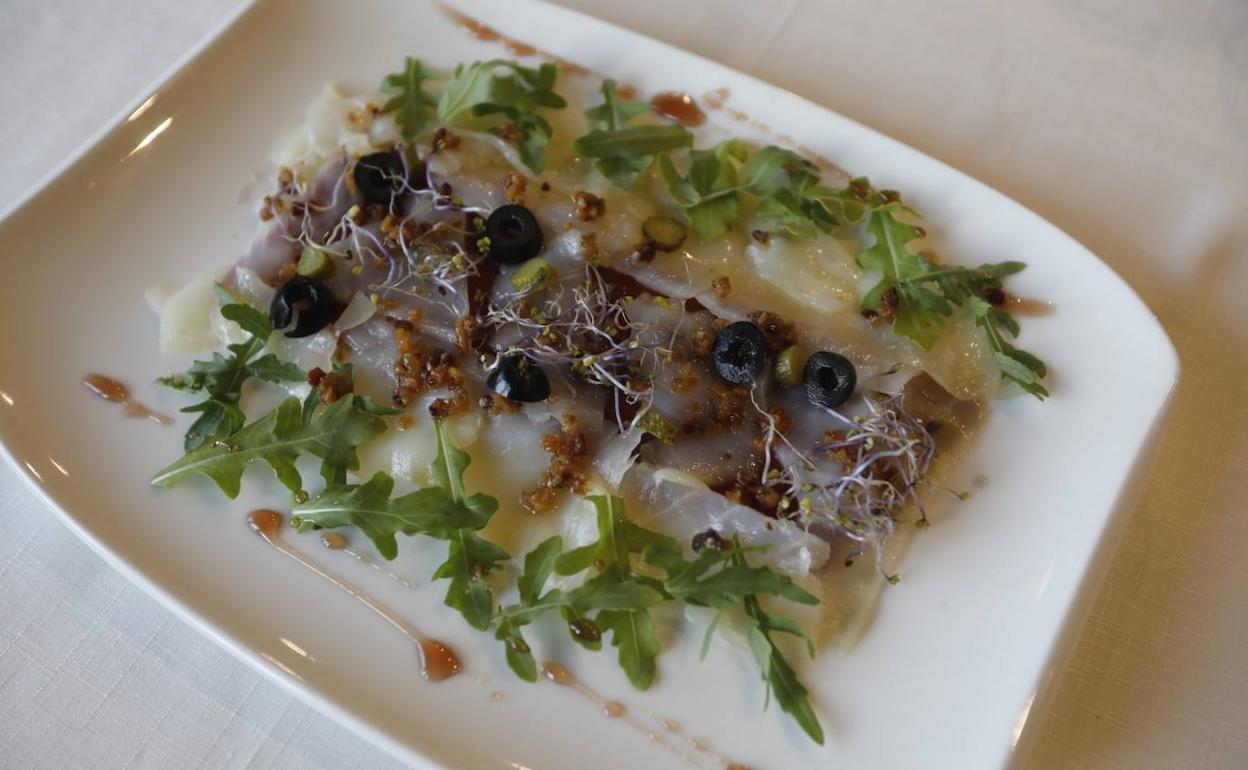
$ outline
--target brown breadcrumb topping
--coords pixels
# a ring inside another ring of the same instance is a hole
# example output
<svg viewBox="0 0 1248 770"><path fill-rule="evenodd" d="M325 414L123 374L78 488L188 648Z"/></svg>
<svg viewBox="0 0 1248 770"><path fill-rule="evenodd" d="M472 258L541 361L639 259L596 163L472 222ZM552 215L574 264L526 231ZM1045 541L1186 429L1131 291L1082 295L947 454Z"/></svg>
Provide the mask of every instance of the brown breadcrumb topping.
<svg viewBox="0 0 1248 770"><path fill-rule="evenodd" d="M671 391L675 394L681 394L690 392L697 388L701 380L697 375L692 364L688 362L684 362L681 366L678 374L672 378L671 385Z"/></svg>
<svg viewBox="0 0 1248 770"><path fill-rule="evenodd" d="M460 137L450 131L445 127L439 127L435 132L433 139L433 152L438 152L442 150L454 150L458 148L460 143Z"/></svg>
<svg viewBox="0 0 1248 770"><path fill-rule="evenodd" d="M496 417L505 412L515 412L521 410L521 403L507 398L497 393L491 394L482 396L478 401L478 405L492 417Z"/></svg>
<svg viewBox="0 0 1248 770"><path fill-rule="evenodd" d="M728 276L724 275L715 277L712 281L712 289L716 296L720 298L727 298L731 292L731 282Z"/></svg>
<svg viewBox="0 0 1248 770"><path fill-rule="evenodd" d="M761 330L770 352L774 355L779 353L789 347L796 344L796 328L794 324L769 311L756 311L748 316Z"/></svg>
<svg viewBox="0 0 1248 770"><path fill-rule="evenodd" d="M576 215L579 220L585 222L592 221L602 216L606 209L606 202L601 198L586 191L579 190L574 193L574 199L576 206Z"/></svg>
<svg viewBox="0 0 1248 770"><path fill-rule="evenodd" d="M406 407L416 396L428 391L446 389L451 395L437 399L429 406L430 414L439 419L464 413L470 408L470 399L464 386L465 374L455 364L453 355L447 351L431 349L426 341L415 336L414 332L421 319L419 308L411 308L407 319L385 318L393 326L398 352L394 365L396 384L392 396L393 404Z"/></svg>
<svg viewBox="0 0 1248 770"><path fill-rule="evenodd" d="M716 336L713 331L706 329L697 329L692 334L690 340L691 340L690 351L694 358L699 360L708 358L711 354Z"/></svg>
<svg viewBox="0 0 1248 770"><path fill-rule="evenodd" d="M766 484L758 482L757 473L740 473L731 482L714 488L727 499L735 503L747 506L768 515L776 515L784 496L781 486L774 484Z"/></svg>
<svg viewBox="0 0 1248 770"><path fill-rule="evenodd" d="M494 132L495 134L506 141L514 144L524 140L525 134L513 122L507 122L498 127Z"/></svg>
<svg viewBox="0 0 1248 770"><path fill-rule="evenodd" d="M307 377L308 384L315 388L321 403L328 405L334 403L344 396L353 392L353 383L351 377L338 372L331 372L327 373L319 367L315 367L308 372Z"/></svg>
<svg viewBox="0 0 1248 770"><path fill-rule="evenodd" d="M727 431L736 432L750 424L747 416L753 409L750 400L750 389L744 386L732 386L716 378L710 383L705 401L696 401L690 405L681 426L682 433L689 435L719 435Z"/></svg>
<svg viewBox="0 0 1248 770"><path fill-rule="evenodd" d="M582 233L581 245L582 255L587 264L598 264L601 257L601 251L597 239L597 233Z"/></svg>
<svg viewBox="0 0 1248 770"><path fill-rule="evenodd" d="M466 356L473 350L481 335L482 330L479 322L473 315L463 315L456 321L456 343L459 353Z"/></svg>
<svg viewBox="0 0 1248 770"><path fill-rule="evenodd" d="M588 493L588 480L585 470L589 457L587 442L574 415L566 414L562 417L559 432L546 434L542 437L542 449L551 455L549 467L542 473L537 486L522 493L521 501L525 508L534 513L544 513L553 510L557 503L560 491L567 489L580 496Z"/></svg>
<svg viewBox="0 0 1248 770"><path fill-rule="evenodd" d="M517 173L511 173L506 177L505 184L505 193L508 203L523 204L524 200L524 196L527 188L527 178L521 174Z"/></svg>

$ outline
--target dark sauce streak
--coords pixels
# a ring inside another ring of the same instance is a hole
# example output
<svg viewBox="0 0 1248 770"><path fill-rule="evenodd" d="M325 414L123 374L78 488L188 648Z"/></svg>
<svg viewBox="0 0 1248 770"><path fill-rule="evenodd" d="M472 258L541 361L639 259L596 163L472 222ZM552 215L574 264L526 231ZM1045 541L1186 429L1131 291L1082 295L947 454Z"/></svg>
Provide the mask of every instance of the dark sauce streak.
<svg viewBox="0 0 1248 770"><path fill-rule="evenodd" d="M527 43L507 36L477 20L445 5L439 4L441 11L457 25L479 40L487 42L500 42L515 56L538 56L555 63L567 73L577 75L587 75L591 72L581 65L565 60Z"/></svg>
<svg viewBox="0 0 1248 770"><path fill-rule="evenodd" d="M541 665L540 670L542 677L555 684L572 690L596 707L604 717L621 721L692 765L703 766L702 762L669 739L668 735L677 736L696 752L710 758L727 770L750 770L746 766L733 762L716 751L704 740L683 735L677 723L650 712L649 716L658 724L653 727L639 719L621 702L608 699L578 680L564 665L550 660Z"/></svg>
<svg viewBox="0 0 1248 770"><path fill-rule="evenodd" d="M1039 317L1051 315L1055 312L1055 305L1049 301L1023 298L1007 294L1005 301L1002 306L1004 310L1013 314L1031 317Z"/></svg>
<svg viewBox="0 0 1248 770"><path fill-rule="evenodd" d="M706 115L700 108L691 95L682 92L666 91L656 94L650 101L651 107L658 113L674 120L683 125L693 127L701 125L706 121Z"/></svg>
<svg viewBox="0 0 1248 770"><path fill-rule="evenodd" d="M259 537L279 551L334 585L362 603L405 635L418 647L421 676L428 681L435 682L449 678L462 671L462 663L452 648L441 642L426 636L358 588L324 569L311 559L285 542L281 535L283 517L281 513L268 509L257 509L248 515L247 524ZM326 545L334 550L335 543Z"/></svg>
<svg viewBox="0 0 1248 770"><path fill-rule="evenodd" d="M114 379L103 375L91 373L85 376L83 380L84 386L98 397L109 402L121 404L123 408L123 414L128 417L147 419L163 426L173 425L173 418L150 409L141 403L132 399L128 390L125 385Z"/></svg>

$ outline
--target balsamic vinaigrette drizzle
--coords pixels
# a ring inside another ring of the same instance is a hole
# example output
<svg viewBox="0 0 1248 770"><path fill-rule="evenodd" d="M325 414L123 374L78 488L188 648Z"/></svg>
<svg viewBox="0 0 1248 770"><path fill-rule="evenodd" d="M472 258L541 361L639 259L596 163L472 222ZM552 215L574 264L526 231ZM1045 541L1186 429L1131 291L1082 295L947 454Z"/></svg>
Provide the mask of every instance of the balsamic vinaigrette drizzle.
<svg viewBox="0 0 1248 770"><path fill-rule="evenodd" d="M103 400L123 405L123 414L128 417L148 419L163 426L173 425L173 418L150 409L141 403L132 399L127 387L116 379L99 374L93 373L86 375L82 380L84 387Z"/></svg>
<svg viewBox="0 0 1248 770"><path fill-rule="evenodd" d="M425 635L358 588L324 569L302 553L288 544L282 537L283 515L267 508L251 511L247 518L248 526L267 543L311 571L339 588L362 603L405 635L416 645L419 652L421 674L427 681L443 681L462 671L462 665L454 650L443 643Z"/></svg>
<svg viewBox="0 0 1248 770"><path fill-rule="evenodd" d="M692 127L702 125L706 120L706 116L692 96L684 92L665 91L657 94L650 100L651 107L658 113L674 120L682 125Z"/></svg>
<svg viewBox="0 0 1248 770"><path fill-rule="evenodd" d="M620 720L689 763L695 765L700 764L698 757L692 755L671 740L668 736L679 736L697 754L710 759L727 770L751 770L744 765L734 762L711 748L705 740L684 735L678 723L672 720L649 713L658 725L656 729L633 717L621 702L608 699L580 681L562 664L548 660L540 668L541 675L554 684L571 689L595 706L604 717Z"/></svg>

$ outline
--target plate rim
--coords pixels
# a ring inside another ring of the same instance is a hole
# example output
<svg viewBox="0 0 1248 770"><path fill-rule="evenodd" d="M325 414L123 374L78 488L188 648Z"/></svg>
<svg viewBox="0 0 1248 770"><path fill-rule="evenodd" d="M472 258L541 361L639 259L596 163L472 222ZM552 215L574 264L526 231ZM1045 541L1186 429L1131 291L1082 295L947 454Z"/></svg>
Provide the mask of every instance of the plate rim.
<svg viewBox="0 0 1248 770"><path fill-rule="evenodd" d="M857 130L876 135L937 165L941 171L987 191L1077 246L1090 261L1117 282L1153 323L1144 338L1165 367L1165 385L1148 416L1148 425L1113 493L1112 508L1104 516L1062 616L1042 656L1030 699L1022 707L1018 726L998 766L1014 769L1025 759L1044 712L1032 713L1058 688L1061 664L1071 653L1136 504L1142 476L1151 463L1167 423L1182 370L1178 350L1153 310L1118 272L1076 238L1017 200L938 158L840 112L750 74L683 48L570 8L542 0L543 4L614 33L641 39L668 52L674 52L759 87L780 91L808 108L831 114ZM391 756L425 770L441 770L445 767L425 748L400 741L353 712L267 663L258 652L217 626L111 548L54 499L48 489L15 455L7 442L0 435L0 456L70 531L115 570L185 622L292 695L376 745ZM267 0L242 0L232 11L78 146L0 212L0 228L33 204L124 124L135 111L190 68ZM451 5L435 0L437 6Z"/></svg>

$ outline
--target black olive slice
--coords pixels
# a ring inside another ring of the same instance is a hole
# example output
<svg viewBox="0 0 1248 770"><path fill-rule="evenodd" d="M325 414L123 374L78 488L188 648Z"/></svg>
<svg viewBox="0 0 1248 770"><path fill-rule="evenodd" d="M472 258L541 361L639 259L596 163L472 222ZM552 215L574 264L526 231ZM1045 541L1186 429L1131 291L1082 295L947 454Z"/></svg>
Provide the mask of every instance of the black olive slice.
<svg viewBox="0 0 1248 770"><path fill-rule="evenodd" d="M284 330L294 322L294 327L284 333L286 337L297 338L311 336L337 319L341 312L341 308L328 289L321 281L305 276L296 275L285 282L276 291L270 305L270 319L275 330Z"/></svg>
<svg viewBox="0 0 1248 770"><path fill-rule="evenodd" d="M497 207L488 217L485 224L485 234L489 241L487 256L496 263L508 265L522 263L535 256L541 251L544 241L540 225L531 211L523 206L512 204Z"/></svg>
<svg viewBox="0 0 1248 770"><path fill-rule="evenodd" d="M496 392L506 398L519 402L532 403L544 401L550 396L551 390L547 376L538 364L523 355L513 354L502 359L487 378L487 385Z"/></svg>
<svg viewBox="0 0 1248 770"><path fill-rule="evenodd" d="M803 373L803 380L805 391L809 400L816 405L831 408L839 406L849 399L856 386L856 371L854 365L842 355L827 351L820 351L810 356L805 365Z"/></svg>
<svg viewBox="0 0 1248 770"><path fill-rule="evenodd" d="M403 190L405 171L403 163L397 152L390 151L370 154L358 159L353 172L353 180L358 191L367 203L390 204L393 195Z"/></svg>
<svg viewBox="0 0 1248 770"><path fill-rule="evenodd" d="M766 362L767 346L762 332L757 325L749 321L739 321L731 324L720 331L715 340L711 351L712 365L718 375L728 382L739 385L752 384L763 370Z"/></svg>

